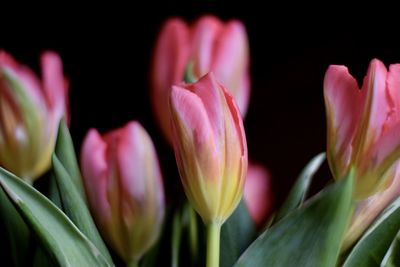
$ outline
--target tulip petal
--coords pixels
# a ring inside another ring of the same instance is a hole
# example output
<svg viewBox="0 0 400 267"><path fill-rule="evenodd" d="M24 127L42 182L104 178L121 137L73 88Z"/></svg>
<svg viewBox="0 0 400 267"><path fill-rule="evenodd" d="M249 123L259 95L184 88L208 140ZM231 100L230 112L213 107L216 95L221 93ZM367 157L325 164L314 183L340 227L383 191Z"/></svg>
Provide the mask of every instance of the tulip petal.
<svg viewBox="0 0 400 267"><path fill-rule="evenodd" d="M212 63L216 57L218 52L216 44L224 26L220 20L213 16L205 16L201 17L193 27L192 38L192 53L191 58L195 63L194 67L194 71L198 79L207 73L211 71Z"/></svg>
<svg viewBox="0 0 400 267"><path fill-rule="evenodd" d="M234 20L227 23L226 26L222 28L220 35L216 41L213 62L209 70L213 70L220 83L221 83L229 89L235 100L242 114L246 113L248 101L249 101L250 82L249 75L249 51L246 31L244 25L239 21Z"/></svg>
<svg viewBox="0 0 400 267"><path fill-rule="evenodd" d="M44 52L41 57L42 74L43 78L43 84L44 90L48 104L49 109L52 110L53 116L58 126L58 122L64 115L67 122L69 119L69 115L67 110L68 96L68 89L66 86L66 81L63 74L62 62L60 57L56 53L50 52Z"/></svg>
<svg viewBox="0 0 400 267"><path fill-rule="evenodd" d="M327 154L333 172L336 177L340 177L344 175L353 149L351 145L359 123L363 107L364 91L360 91L356 81L349 73L347 68L343 66L331 65L327 70L324 81L324 93L327 115L328 148L329 150Z"/></svg>
<svg viewBox="0 0 400 267"><path fill-rule="evenodd" d="M220 160L220 150L216 147L213 130L205 106L200 97L187 89L174 86L171 92L171 107L175 138L174 139L179 141L174 142L176 157L183 184L190 197L194 198L193 203L197 211L212 208L208 203L216 203L217 199L211 199L206 196L216 196L210 192L212 188L216 189L215 183L219 182L222 175ZM207 203L203 207L196 206L198 203ZM215 184L209 189L206 184Z"/></svg>
<svg viewBox="0 0 400 267"><path fill-rule="evenodd" d="M190 46L189 35L189 27L180 19L174 18L167 21L162 29L158 38L156 48L155 46L152 68L152 89L151 93L153 108L163 132L167 135L167 139L172 143L172 139L170 125L170 119L168 105L170 91L170 87L174 84L180 83L183 80L185 67L188 62Z"/></svg>
<svg viewBox="0 0 400 267"><path fill-rule="evenodd" d="M106 196L107 186L107 179L106 144L95 129L91 129L86 136L83 143L81 158L82 173L85 178L84 181L88 199L91 206L91 212L95 215L97 223L99 223L103 230L111 218L110 209L108 200Z"/></svg>

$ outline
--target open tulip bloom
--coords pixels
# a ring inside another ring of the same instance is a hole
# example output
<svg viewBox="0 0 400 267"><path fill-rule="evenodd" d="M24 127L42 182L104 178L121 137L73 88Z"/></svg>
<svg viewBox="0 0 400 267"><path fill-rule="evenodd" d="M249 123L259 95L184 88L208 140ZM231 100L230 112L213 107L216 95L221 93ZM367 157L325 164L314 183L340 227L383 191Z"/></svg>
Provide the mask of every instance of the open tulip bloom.
<svg viewBox="0 0 400 267"><path fill-rule="evenodd" d="M170 266L214 267L309 266L321 267L400 266L400 64L390 65L388 69L377 59L372 59L361 88L345 66L330 65L319 89L324 93L327 127L326 153L317 154L301 171L282 204L274 200L276 179L274 172L249 160L246 134L243 121L249 102L250 85L248 40L244 24L236 20L224 22L214 16L202 16L191 25L178 18L169 19L162 28L152 56L150 96L155 116L162 132L149 132L137 121L130 121L122 127L101 134L94 128L89 130L82 143L81 154L77 157L69 130L68 83L65 78L60 57L55 52L45 52L41 57L41 79L26 66L15 61L12 56L0 50L0 235L3 254L0 260L0 266L28 266L97 267L110 266L147 267ZM163 134L173 146L176 164L169 174L164 155L158 160L157 142L153 143L151 136ZM312 180L327 157L333 180L314 195L308 194ZM40 186L35 182L41 175Z"/></svg>

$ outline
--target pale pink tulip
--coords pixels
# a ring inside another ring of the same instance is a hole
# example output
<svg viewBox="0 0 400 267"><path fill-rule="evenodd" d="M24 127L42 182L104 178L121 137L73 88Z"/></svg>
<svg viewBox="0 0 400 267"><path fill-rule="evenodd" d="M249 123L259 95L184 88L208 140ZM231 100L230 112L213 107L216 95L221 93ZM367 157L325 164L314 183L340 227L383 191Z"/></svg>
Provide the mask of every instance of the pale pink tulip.
<svg viewBox="0 0 400 267"><path fill-rule="evenodd" d="M60 57L52 52L45 52L41 57L42 81L27 67L18 63L9 55L3 51L0 51L0 165L26 180L31 182L45 172L50 166L50 160L55 144L59 122L62 117L68 118L68 86L62 70L62 63Z"/></svg>
<svg viewBox="0 0 400 267"><path fill-rule="evenodd" d="M190 202L206 223L223 223L235 209L241 198L247 171L247 146L242 119L233 98L223 86L218 83L214 75L210 73L200 79L197 83L172 87L170 101L175 154L183 185L187 196Z"/></svg>
<svg viewBox="0 0 400 267"><path fill-rule="evenodd" d="M270 212L271 211L273 198L270 178L270 174L263 166L254 164L249 164L248 169L247 176L244 189L244 194L243 196L250 215L257 226L262 226Z"/></svg>
<svg viewBox="0 0 400 267"><path fill-rule="evenodd" d="M244 117L246 112L249 100L250 89L249 66L249 53L247 35L244 25L240 21L232 20L225 23L213 16L202 16L193 25L189 26L183 20L176 18L170 19L164 24L157 41L154 54L151 77L152 86L151 90L153 108L161 128L167 138L171 142L170 116L168 108L168 98L172 85L179 83L184 80L186 70L191 82L195 82L207 73L213 71L218 81L228 87Z"/></svg>
<svg viewBox="0 0 400 267"><path fill-rule="evenodd" d="M381 61L374 59L370 65L361 90L356 81L348 72L347 68L343 66L330 66L326 74L324 84L324 91L327 114L327 131L328 135L327 148L328 161L335 178L339 179L354 168L356 181L355 194L356 198L364 198L376 192L384 189L391 182L384 178L393 176L383 175L389 170L400 155L400 65L396 64L389 67L389 73Z"/></svg>
<svg viewBox="0 0 400 267"><path fill-rule="evenodd" d="M81 157L81 164L88 201L96 222L102 234L111 246L126 262L137 261L156 241L159 235L165 211L164 195L162 178L158 160L155 149L150 137L138 122L132 122L101 137L95 129L91 129L84 140Z"/></svg>

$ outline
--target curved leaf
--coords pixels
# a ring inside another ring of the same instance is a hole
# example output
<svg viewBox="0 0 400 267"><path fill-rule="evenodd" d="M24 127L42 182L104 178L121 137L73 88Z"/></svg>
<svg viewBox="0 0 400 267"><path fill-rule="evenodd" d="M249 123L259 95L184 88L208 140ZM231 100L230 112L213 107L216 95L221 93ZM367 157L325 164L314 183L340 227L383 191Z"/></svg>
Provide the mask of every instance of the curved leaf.
<svg viewBox="0 0 400 267"><path fill-rule="evenodd" d="M61 202L65 213L72 221L100 251L107 261L112 265L112 259L105 244L104 243L99 233L87 207L75 186L71 177L58 159L56 155L53 155L52 159L54 178L56 181L59 189Z"/></svg>
<svg viewBox="0 0 400 267"><path fill-rule="evenodd" d="M235 267L285 266L332 267L336 264L338 257L342 240L351 211L352 201L352 177L348 177L332 185L321 192L299 209L296 210L266 231L252 243L252 244L242 255L234 266Z"/></svg>
<svg viewBox="0 0 400 267"><path fill-rule="evenodd" d="M298 208L303 202L314 175L324 161L326 157L324 152L312 158L310 162L306 165L297 179L288 196L284 203L277 213L274 219L274 222L278 221L287 215L292 211Z"/></svg>
<svg viewBox="0 0 400 267"><path fill-rule="evenodd" d="M37 236L48 253L50 255L56 259L60 266L66 267L87 266L111 266L100 253L96 247L87 239L69 219L66 215L59 210L52 202L35 189L4 169L0 168L0 185L31 229Z"/></svg>

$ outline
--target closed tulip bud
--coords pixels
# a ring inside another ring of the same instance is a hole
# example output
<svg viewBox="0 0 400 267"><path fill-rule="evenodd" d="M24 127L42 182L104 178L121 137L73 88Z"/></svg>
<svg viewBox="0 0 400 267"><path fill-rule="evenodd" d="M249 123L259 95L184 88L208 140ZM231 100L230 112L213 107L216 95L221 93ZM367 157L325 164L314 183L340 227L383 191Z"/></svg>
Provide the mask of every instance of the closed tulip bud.
<svg viewBox="0 0 400 267"><path fill-rule="evenodd" d="M162 178L158 160L154 146L148 134L138 122L130 122L124 127L113 131L103 136L93 129L89 131L84 141L81 156L81 163L85 186L91 211L102 234L114 250L127 262L138 261L143 255L156 241L159 235L165 211L164 196Z"/></svg>
<svg viewBox="0 0 400 267"><path fill-rule="evenodd" d="M41 58L42 76L42 81L27 67L18 63L9 55L0 50L0 165L29 182L31 182L50 168L51 156L54 149L59 121L63 117L68 117L67 104L68 87L63 73L61 60L57 54L50 52L44 53Z"/></svg>
<svg viewBox="0 0 400 267"><path fill-rule="evenodd" d="M223 86L218 83L214 75L210 73L200 79L197 83L174 86L171 92L170 102L175 154L181 178L187 197L195 209L206 223L217 223L222 224L230 215L236 207L241 198L247 170L247 145L241 116L233 98Z"/></svg>
<svg viewBox="0 0 400 267"><path fill-rule="evenodd" d="M235 100L243 116L246 114L250 92L249 59L249 52L247 34L244 26L240 21L232 20L225 23L213 16L202 16L192 25L187 25L183 20L175 18L168 20L164 25L159 35L154 52L151 81L152 85L152 102L156 117L168 141L172 142L170 123L170 116L168 108L168 99L172 85L177 84L184 80L185 72L189 70L190 82L195 82L210 71L214 72L218 81L227 86Z"/></svg>
<svg viewBox="0 0 400 267"><path fill-rule="evenodd" d="M351 168L355 170L355 195L356 199L362 199L386 188L391 183L392 175L384 175L393 167L393 163L400 157L400 64L391 65L388 71L381 61L374 59L371 63L361 89L354 78L349 74L347 68L343 66L330 66L326 74L324 84L324 90L327 118L327 153L329 164L335 178L339 179L347 174Z"/></svg>
<svg viewBox="0 0 400 267"><path fill-rule="evenodd" d="M263 166L254 164L249 164L248 169L247 176L244 189L244 194L243 196L250 215L257 226L262 226L266 219L272 207L272 191L270 177L269 173Z"/></svg>

